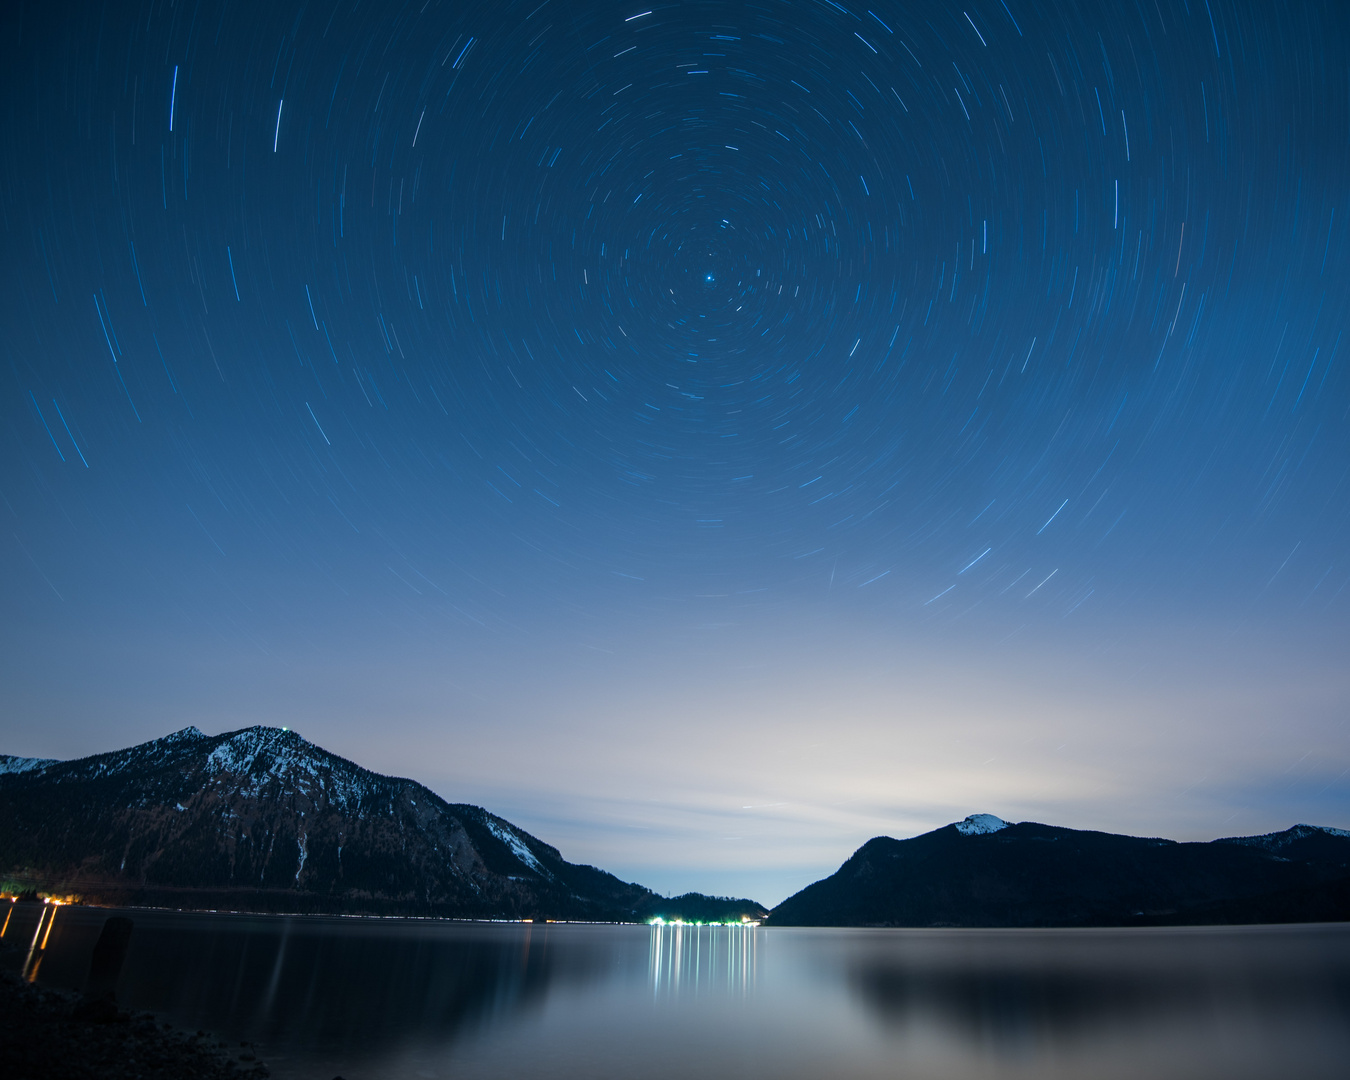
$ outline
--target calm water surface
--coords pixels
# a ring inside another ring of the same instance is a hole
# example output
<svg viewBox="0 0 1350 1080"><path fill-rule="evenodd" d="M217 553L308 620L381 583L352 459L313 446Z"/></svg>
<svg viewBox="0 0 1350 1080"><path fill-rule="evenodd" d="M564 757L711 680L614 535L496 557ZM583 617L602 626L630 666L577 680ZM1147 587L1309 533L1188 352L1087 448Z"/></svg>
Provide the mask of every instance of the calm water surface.
<svg viewBox="0 0 1350 1080"><path fill-rule="evenodd" d="M758 1078L856 1077L973 1078L1345 1078L1350 1069L1350 926L1094 931L835 930L519 925L130 911L136 927L117 993L123 1005L156 1012L180 1026L253 1043L278 1080L412 1080L416 1078ZM61 909L43 952L33 954L39 983L78 988L87 974L90 952L108 910ZM4 943L23 946L5 962L23 964L37 918L32 905L21 905Z"/></svg>

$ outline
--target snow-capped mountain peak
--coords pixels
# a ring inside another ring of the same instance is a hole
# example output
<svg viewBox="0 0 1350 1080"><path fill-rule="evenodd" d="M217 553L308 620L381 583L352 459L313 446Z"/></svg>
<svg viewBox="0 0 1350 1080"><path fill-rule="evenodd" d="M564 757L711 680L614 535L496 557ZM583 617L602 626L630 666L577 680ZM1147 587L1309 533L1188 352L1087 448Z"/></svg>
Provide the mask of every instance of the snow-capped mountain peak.
<svg viewBox="0 0 1350 1080"><path fill-rule="evenodd" d="M165 743L182 742L200 740L208 738L201 730L194 725L190 725L162 738L160 742Z"/></svg>
<svg viewBox="0 0 1350 1080"><path fill-rule="evenodd" d="M994 815L981 813L970 815L954 825L960 833L967 836L992 834L1008 827L1009 823Z"/></svg>
<svg viewBox="0 0 1350 1080"><path fill-rule="evenodd" d="M1301 823L1283 831L1252 836L1224 838L1218 842L1231 843L1263 848L1273 852L1278 851L1298 842L1322 836L1345 838L1350 837L1350 831L1329 826L1315 826Z"/></svg>

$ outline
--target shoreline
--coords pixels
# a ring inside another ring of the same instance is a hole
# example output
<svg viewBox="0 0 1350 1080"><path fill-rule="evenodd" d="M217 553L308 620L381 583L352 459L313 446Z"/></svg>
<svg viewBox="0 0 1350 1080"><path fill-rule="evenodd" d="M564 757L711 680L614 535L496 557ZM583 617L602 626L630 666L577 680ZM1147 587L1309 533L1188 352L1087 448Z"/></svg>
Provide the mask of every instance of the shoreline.
<svg viewBox="0 0 1350 1080"><path fill-rule="evenodd" d="M470 925L653 927L727 927L739 929L868 930L1011 932L1078 931L1082 932L1121 931L1200 930L1213 931L1324 927L1350 927L1350 918L1269 920L1233 922L1151 921L1144 919L1128 922L1020 924L1007 925L946 923L918 924L870 923L776 923L770 920L706 921L655 918L638 921L488 917L368 913L331 911L282 911L270 909L181 907L149 904L123 904L78 900L60 904L68 911L140 912L169 914L246 916L261 918L337 919L379 922L416 922Z"/></svg>
<svg viewBox="0 0 1350 1080"><path fill-rule="evenodd" d="M78 994L24 981L10 970L0 971L0 1041L7 1076L15 1080L236 1080L266 1080L271 1074L246 1042L233 1047L207 1031L185 1032L149 1013L122 1011L108 998L90 1005Z"/></svg>

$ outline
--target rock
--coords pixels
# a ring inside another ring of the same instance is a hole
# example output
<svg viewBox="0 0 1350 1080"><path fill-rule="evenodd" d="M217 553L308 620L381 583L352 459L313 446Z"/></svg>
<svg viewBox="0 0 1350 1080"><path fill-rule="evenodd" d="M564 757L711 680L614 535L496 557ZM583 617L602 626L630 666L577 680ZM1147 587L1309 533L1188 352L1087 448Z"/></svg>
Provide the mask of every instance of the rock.
<svg viewBox="0 0 1350 1080"><path fill-rule="evenodd" d="M87 1023L104 1024L128 1021L129 1015L118 1010L114 994L109 992L95 997L86 996L73 1008L72 1017L75 1021Z"/></svg>
<svg viewBox="0 0 1350 1080"><path fill-rule="evenodd" d="M0 975L0 1076L24 1080L68 1078L72 1080L190 1080L264 1080L269 1074L265 1066L253 1059L243 1070L220 1050L194 1035L159 1026L154 1017L143 1014L134 1017L117 1009L112 994L78 999L73 995L46 990L5 973ZM254 1057L250 1047L246 1056Z"/></svg>

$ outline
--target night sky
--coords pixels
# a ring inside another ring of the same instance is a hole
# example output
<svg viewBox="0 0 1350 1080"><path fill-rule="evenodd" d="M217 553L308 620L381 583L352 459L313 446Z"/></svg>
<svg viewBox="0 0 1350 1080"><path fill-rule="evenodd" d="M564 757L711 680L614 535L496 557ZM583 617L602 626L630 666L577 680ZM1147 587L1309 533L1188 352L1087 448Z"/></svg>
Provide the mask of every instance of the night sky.
<svg viewBox="0 0 1350 1080"><path fill-rule="evenodd" d="M666 891L728 892L773 902L823 874L872 834L910 835L974 812L1194 840L1313 823L1350 827L1350 326L1350 8L1343 2L790 2L192 3L11 4L0 18L0 606L0 751L63 758L114 749L194 723L211 733L258 723L289 725L330 750L492 809L583 860Z"/></svg>

